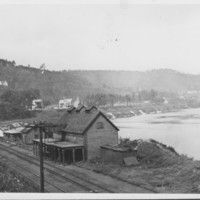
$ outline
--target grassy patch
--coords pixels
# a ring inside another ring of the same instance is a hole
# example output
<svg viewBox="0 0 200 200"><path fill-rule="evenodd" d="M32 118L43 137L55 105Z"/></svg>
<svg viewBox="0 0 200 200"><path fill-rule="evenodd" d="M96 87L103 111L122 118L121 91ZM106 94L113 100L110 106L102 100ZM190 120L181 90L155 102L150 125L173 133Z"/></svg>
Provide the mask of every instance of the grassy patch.
<svg viewBox="0 0 200 200"><path fill-rule="evenodd" d="M0 163L0 192L38 192L37 188L32 185L33 184L26 180L24 180L26 179L14 171L10 169L9 169L7 165L1 162Z"/></svg>
<svg viewBox="0 0 200 200"><path fill-rule="evenodd" d="M98 159L94 159L85 163L76 163L81 167L83 167L93 171L114 177L127 182L155 192L162 193L200 193L200 161L196 161L183 155L178 155L174 149L163 144L157 142L153 140L145 141L140 140L134 141L125 140L120 144L123 146L134 148L137 146L137 152L139 159L140 166L135 166L127 167L124 165L118 165L110 163L105 163Z"/></svg>

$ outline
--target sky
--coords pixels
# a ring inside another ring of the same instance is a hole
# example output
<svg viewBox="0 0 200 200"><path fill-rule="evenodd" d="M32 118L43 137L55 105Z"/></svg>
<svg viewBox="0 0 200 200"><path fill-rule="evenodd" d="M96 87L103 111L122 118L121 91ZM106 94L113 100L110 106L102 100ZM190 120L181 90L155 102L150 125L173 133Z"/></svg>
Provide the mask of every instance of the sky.
<svg viewBox="0 0 200 200"><path fill-rule="evenodd" d="M0 58L11 60L15 60L16 64L39 68L43 62L48 70L74 70L78 69L85 70L123 70L144 71L154 69L167 68L176 70L181 72L195 74L200 74L200 4L138 4L127 3L130 1L122 0L114 4L106 4L102 3L98 4L87 3L65 4L0 4Z"/></svg>

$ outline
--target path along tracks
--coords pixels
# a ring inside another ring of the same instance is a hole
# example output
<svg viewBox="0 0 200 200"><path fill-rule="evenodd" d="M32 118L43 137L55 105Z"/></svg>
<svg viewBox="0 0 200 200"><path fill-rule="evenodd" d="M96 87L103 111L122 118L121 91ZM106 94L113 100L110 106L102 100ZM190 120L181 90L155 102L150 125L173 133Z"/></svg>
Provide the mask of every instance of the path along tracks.
<svg viewBox="0 0 200 200"><path fill-rule="evenodd" d="M44 162L45 187L45 192L55 192L53 193L62 192L74 192L79 193L77 192L84 193L116 193L117 191L109 189L108 188L87 179L87 177L83 177L84 175L79 174L72 170L66 169L54 165L49 162ZM15 150L8 146L9 147L3 146L5 145L0 144L1 155L1 159L6 163L12 168L19 172L31 181L35 185L39 187L40 180L39 169L39 160L38 158Z"/></svg>

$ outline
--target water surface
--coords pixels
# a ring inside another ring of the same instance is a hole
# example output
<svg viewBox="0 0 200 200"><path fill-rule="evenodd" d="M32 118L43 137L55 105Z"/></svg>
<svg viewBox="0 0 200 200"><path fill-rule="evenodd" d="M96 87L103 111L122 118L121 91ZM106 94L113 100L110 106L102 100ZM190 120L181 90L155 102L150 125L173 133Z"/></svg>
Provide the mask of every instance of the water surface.
<svg viewBox="0 0 200 200"><path fill-rule="evenodd" d="M122 118L114 119L113 121L120 129L119 133L119 137L125 138L136 139L154 139L167 145L174 147L177 152L181 154L185 154L196 159L200 160L200 108L195 109L187 109L176 112L171 113L149 114L128 118Z"/></svg>

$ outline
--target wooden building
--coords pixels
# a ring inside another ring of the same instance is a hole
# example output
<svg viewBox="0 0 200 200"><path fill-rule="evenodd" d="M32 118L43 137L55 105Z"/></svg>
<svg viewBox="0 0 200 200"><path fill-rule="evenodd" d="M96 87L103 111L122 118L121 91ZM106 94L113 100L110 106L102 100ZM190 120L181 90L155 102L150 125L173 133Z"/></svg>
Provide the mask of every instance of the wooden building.
<svg viewBox="0 0 200 200"><path fill-rule="evenodd" d="M100 147L107 144L114 145L118 144L118 133L119 129L100 111L95 107L93 106L89 108L83 106L76 109L71 109L65 112L61 118L55 123L61 127L57 134L62 137L53 138L51 142L46 141L43 145L45 157L54 161L57 162L69 163L81 160L90 159L97 157L100 157ZM39 144L39 140L34 140L33 147L35 155L39 155L35 152L38 152Z"/></svg>
<svg viewBox="0 0 200 200"><path fill-rule="evenodd" d="M26 144L33 144L33 140L36 139L40 138L39 137L39 129L35 127L34 128L34 124L32 127L30 126L24 128L21 132L22 142ZM43 138L52 137L52 135L48 134L48 135L43 132Z"/></svg>
<svg viewBox="0 0 200 200"><path fill-rule="evenodd" d="M65 128L62 131L62 141L67 141L83 145L85 149L85 153L86 159L89 159L100 156L100 146L108 144L113 145L117 144L118 142L118 128L100 111L95 107L93 106L89 108L87 108L77 109L76 112L68 112L64 113L64 114L59 121L59 123L64 124L66 124Z"/></svg>
<svg viewBox="0 0 200 200"><path fill-rule="evenodd" d="M23 127L18 127L20 128L10 129L3 132L4 136L4 139L12 142L22 142L22 138L21 131L25 128Z"/></svg>
<svg viewBox="0 0 200 200"><path fill-rule="evenodd" d="M102 161L106 162L110 162L118 164L124 164L124 158L135 157L137 156L137 150L134 150L127 147L114 146L108 145L103 145L105 146L101 146L101 151L100 149L101 157Z"/></svg>

